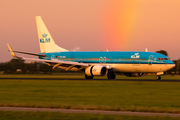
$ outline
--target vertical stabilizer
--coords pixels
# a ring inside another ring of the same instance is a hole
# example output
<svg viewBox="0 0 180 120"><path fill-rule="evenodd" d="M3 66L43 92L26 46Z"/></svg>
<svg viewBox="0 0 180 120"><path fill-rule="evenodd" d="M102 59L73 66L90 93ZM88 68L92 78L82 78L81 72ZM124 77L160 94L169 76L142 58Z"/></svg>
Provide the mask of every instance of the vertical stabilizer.
<svg viewBox="0 0 180 120"><path fill-rule="evenodd" d="M40 49L41 53L54 52L58 52L69 51L67 50L62 48L57 45L56 44L50 34L43 21L41 17L42 16L36 16L36 21L38 34Z"/></svg>

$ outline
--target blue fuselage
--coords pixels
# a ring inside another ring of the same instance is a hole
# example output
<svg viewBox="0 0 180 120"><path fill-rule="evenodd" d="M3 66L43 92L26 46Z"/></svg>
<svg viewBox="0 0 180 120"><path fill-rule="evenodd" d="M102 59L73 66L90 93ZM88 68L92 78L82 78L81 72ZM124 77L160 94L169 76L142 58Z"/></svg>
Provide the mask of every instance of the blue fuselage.
<svg viewBox="0 0 180 120"><path fill-rule="evenodd" d="M46 60L56 59L64 61L70 61L86 63L99 63L120 64L175 64L166 56L158 53L150 52L144 52L140 51L136 52L128 52L120 51L122 52L114 51L107 51L109 52L104 51L100 52L102 51L96 52L98 51L91 51L87 52L83 51L84 52L79 51L71 52L67 51L69 52L60 52L46 53L44 54L48 57L42 58L44 57L40 57L40 59L48 59Z"/></svg>

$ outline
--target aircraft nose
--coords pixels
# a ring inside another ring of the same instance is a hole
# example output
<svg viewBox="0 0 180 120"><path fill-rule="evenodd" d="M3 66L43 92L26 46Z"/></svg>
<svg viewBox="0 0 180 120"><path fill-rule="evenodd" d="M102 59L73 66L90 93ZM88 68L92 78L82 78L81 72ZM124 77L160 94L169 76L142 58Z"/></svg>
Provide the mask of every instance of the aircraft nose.
<svg viewBox="0 0 180 120"><path fill-rule="evenodd" d="M168 67L168 69L173 69L171 68L175 67L175 64L169 64Z"/></svg>
<svg viewBox="0 0 180 120"><path fill-rule="evenodd" d="M175 64L173 64L172 68L175 67Z"/></svg>

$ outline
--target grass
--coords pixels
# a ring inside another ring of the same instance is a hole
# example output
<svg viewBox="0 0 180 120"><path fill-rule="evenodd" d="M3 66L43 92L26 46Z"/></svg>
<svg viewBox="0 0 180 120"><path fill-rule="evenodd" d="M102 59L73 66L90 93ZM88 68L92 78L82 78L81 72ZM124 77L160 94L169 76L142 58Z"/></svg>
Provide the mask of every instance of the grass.
<svg viewBox="0 0 180 120"><path fill-rule="evenodd" d="M0 78L65 78L63 79L69 78L84 79L85 79L85 77L84 73L62 73L60 74L2 74L1 73ZM116 75L116 79L141 79L148 80L146 79L156 80L156 76L154 75L147 75L140 77L127 77L123 75ZM180 76L174 75L176 76L168 75L162 75L162 80L180 80ZM107 79L107 76L96 76L93 78L98 79Z"/></svg>
<svg viewBox="0 0 180 120"><path fill-rule="evenodd" d="M0 78L77 78L84 79L84 74L82 73L78 73L74 74L73 72L73 74L69 73L70 74L64 73L60 74L4 74L0 75Z"/></svg>
<svg viewBox="0 0 180 120"><path fill-rule="evenodd" d="M129 111L150 112L159 112L176 113L180 113L180 84L176 82L158 82L136 81L114 81L82 80L78 81L70 80L13 80L6 80L0 79L0 106L10 106L33 107L60 108L69 109L79 109L102 110Z"/></svg>
<svg viewBox="0 0 180 120"><path fill-rule="evenodd" d="M49 112L20 112L4 111L0 111L0 119L3 120L180 120L180 117L174 117L174 118L166 116L165 117L153 116L137 116L119 115L112 115L94 114L89 114L71 113L67 113Z"/></svg>

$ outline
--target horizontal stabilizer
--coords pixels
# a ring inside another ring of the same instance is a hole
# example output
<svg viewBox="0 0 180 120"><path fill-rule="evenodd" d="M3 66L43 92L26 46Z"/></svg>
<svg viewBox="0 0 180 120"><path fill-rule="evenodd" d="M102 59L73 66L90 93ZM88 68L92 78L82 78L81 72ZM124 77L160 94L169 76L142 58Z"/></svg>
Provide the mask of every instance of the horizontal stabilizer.
<svg viewBox="0 0 180 120"><path fill-rule="evenodd" d="M17 51L13 51L10 46L11 45L7 44L9 49L8 51L10 51L12 56L16 58L20 58L16 56L15 53L19 53L31 55L43 57L46 57L46 55L42 54L31 53L27 52Z"/></svg>
<svg viewBox="0 0 180 120"><path fill-rule="evenodd" d="M14 51L12 52L25 54L31 55L43 57L46 57L46 55L33 53L24 52L18 51ZM10 51L9 49L8 51Z"/></svg>
<svg viewBox="0 0 180 120"><path fill-rule="evenodd" d="M17 57L11 48L9 44L7 44L7 45L12 56L16 58L20 58L18 57Z"/></svg>

